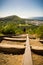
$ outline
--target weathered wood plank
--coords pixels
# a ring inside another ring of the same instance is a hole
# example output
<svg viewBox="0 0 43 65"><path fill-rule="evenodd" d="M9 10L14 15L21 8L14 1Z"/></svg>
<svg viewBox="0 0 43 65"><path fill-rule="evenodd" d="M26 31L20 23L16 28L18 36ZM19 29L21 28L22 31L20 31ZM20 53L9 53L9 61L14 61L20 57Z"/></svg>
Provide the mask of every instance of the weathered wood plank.
<svg viewBox="0 0 43 65"><path fill-rule="evenodd" d="M32 62L31 52L29 42L28 33L27 35L26 46L26 47L23 59L23 65L33 65Z"/></svg>

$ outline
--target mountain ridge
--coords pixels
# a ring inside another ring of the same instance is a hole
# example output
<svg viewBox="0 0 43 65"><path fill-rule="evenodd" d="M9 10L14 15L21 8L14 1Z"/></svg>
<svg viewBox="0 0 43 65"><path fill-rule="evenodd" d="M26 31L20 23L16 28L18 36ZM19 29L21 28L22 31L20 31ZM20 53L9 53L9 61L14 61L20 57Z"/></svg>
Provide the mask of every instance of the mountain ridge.
<svg viewBox="0 0 43 65"><path fill-rule="evenodd" d="M19 19L24 19L35 20L43 20L43 17L34 17L26 18L22 18L16 15L10 15L12 16L1 17L0 19L9 19L7 18L12 19L14 18Z"/></svg>

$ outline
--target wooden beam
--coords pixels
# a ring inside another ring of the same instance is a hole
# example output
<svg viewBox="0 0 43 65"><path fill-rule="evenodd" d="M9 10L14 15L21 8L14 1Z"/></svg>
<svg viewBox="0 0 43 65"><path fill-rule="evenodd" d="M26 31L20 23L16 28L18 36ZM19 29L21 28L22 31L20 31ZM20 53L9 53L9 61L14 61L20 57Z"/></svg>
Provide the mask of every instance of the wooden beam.
<svg viewBox="0 0 43 65"><path fill-rule="evenodd" d="M23 65L33 65L32 60L30 47L29 42L29 38L27 33L27 35L26 46L26 47L23 59Z"/></svg>

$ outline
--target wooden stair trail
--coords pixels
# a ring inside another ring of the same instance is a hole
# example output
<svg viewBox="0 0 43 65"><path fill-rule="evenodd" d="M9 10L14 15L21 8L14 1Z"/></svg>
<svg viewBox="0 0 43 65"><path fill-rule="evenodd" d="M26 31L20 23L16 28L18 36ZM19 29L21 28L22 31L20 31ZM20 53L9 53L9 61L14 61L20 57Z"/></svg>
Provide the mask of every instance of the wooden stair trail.
<svg viewBox="0 0 43 65"><path fill-rule="evenodd" d="M14 50L16 49L20 51L22 50L23 52L22 48L23 49L25 49L23 60L23 64L21 65L33 65L32 62L31 49L30 50L29 39L28 35L27 33L27 38L24 39L20 38L16 39L18 38L8 38L4 37L5 40L8 40L6 39L11 40L17 40L15 41L20 40L18 41L22 40L20 41L25 40L26 42L26 46L21 45L23 46L20 45L16 45L4 44L0 44L0 49L1 51L5 51L9 52L10 49L10 52L16 52ZM20 50L18 49L22 49ZM12 50L14 51L11 51ZM18 51L17 52L18 54Z"/></svg>
<svg viewBox="0 0 43 65"><path fill-rule="evenodd" d="M11 38L5 37L2 39L12 41L22 41L20 42L24 41L25 43L26 39L27 38L18 38L20 37L16 38Z"/></svg>
<svg viewBox="0 0 43 65"><path fill-rule="evenodd" d="M28 33L27 35L26 46L24 55L23 60L23 65L33 65L32 62L31 52L29 42Z"/></svg>

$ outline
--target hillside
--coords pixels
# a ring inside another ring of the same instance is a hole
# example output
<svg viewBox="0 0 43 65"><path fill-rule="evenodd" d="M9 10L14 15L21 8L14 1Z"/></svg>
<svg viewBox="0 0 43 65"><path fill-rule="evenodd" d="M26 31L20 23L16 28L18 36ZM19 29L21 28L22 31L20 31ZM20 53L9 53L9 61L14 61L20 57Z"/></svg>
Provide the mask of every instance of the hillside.
<svg viewBox="0 0 43 65"><path fill-rule="evenodd" d="M14 16L9 16L1 18L0 19L0 20L5 21L17 20L20 20L21 18L15 15L16 16L12 15Z"/></svg>
<svg viewBox="0 0 43 65"><path fill-rule="evenodd" d="M27 18L28 19L24 18L21 18L15 15L11 15L13 16L9 16L2 18L0 18L0 22L5 22L5 23L10 21L11 22L15 22L16 24L21 23L19 24L24 23L22 24L27 23L32 23L33 20L33 23L37 23L36 22L41 23L42 22L43 24L43 17L39 17ZM39 21L40 21L41 22L39 22Z"/></svg>
<svg viewBox="0 0 43 65"><path fill-rule="evenodd" d="M11 16L5 17L4 18L0 18L0 22L3 22L1 23L6 22L4 23L9 22L13 22L17 24L20 23L25 23L25 19L23 19L15 15Z"/></svg>

